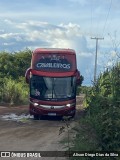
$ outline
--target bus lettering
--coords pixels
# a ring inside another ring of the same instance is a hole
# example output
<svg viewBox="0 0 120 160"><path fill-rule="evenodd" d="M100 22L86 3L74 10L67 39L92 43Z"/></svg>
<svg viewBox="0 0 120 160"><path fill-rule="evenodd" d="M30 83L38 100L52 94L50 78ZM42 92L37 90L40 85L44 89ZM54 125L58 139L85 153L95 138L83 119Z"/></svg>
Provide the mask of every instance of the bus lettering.
<svg viewBox="0 0 120 160"><path fill-rule="evenodd" d="M38 63L37 62L36 67L40 69L41 68L48 68L59 69L57 68L66 69L70 69L71 67L71 65L69 64L55 63Z"/></svg>

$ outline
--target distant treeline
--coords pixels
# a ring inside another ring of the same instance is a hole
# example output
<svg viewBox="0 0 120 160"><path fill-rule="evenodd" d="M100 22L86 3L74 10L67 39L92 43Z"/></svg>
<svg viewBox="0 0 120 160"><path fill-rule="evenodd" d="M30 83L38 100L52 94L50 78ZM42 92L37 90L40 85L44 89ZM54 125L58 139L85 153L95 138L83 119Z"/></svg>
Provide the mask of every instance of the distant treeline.
<svg viewBox="0 0 120 160"><path fill-rule="evenodd" d="M1 104L5 104L7 103L11 105L18 104L23 104L27 103L28 99L28 95L29 91L28 86L25 82L25 72L28 67L30 67L32 52L31 50L27 49L26 50L12 53L6 52L7 51L0 52L0 102Z"/></svg>
<svg viewBox="0 0 120 160"><path fill-rule="evenodd" d="M0 78L2 78L7 77L7 78L11 77L13 79L18 79L22 76L23 77L27 68L30 67L32 52L31 50L27 49L26 50L12 53L6 52L0 52Z"/></svg>

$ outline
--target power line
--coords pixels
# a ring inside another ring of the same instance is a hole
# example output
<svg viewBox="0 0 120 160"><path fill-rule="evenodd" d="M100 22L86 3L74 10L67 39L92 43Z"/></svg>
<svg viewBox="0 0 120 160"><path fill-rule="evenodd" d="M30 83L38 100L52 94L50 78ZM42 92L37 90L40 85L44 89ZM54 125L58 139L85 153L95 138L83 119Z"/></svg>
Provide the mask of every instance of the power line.
<svg viewBox="0 0 120 160"><path fill-rule="evenodd" d="M103 29L103 33L104 35L106 25L107 23L110 12L110 11L112 4L112 0L110 2L110 4L107 15L105 21L105 23Z"/></svg>
<svg viewBox="0 0 120 160"><path fill-rule="evenodd" d="M97 68L97 58L98 44L98 40L103 40L105 38L92 37L91 38L91 39L95 39L96 41L96 50L95 57L95 61L94 74L94 84L96 82L96 78Z"/></svg>
<svg viewBox="0 0 120 160"><path fill-rule="evenodd" d="M106 25L109 17L110 11L112 6L112 0L110 0L110 5L109 5L108 12L106 14L105 22L103 26L103 31L102 31L103 32L102 35L104 35L105 29L106 28ZM93 28L93 3L92 0L91 0L91 35L92 35L92 28ZM98 23L97 23L97 26L98 26ZM99 22L99 21L98 22Z"/></svg>

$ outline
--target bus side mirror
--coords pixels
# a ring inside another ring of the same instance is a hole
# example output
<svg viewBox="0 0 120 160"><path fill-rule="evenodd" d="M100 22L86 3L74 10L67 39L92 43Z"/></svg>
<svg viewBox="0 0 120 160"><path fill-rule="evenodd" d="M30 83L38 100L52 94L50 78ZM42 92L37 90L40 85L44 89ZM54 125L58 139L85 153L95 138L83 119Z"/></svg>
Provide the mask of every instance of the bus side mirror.
<svg viewBox="0 0 120 160"><path fill-rule="evenodd" d="M26 83L30 84L29 83L30 81L30 76L31 68L28 68L26 71L25 75Z"/></svg>
<svg viewBox="0 0 120 160"><path fill-rule="evenodd" d="M76 74L76 84L79 85L80 85L80 73L77 69Z"/></svg>

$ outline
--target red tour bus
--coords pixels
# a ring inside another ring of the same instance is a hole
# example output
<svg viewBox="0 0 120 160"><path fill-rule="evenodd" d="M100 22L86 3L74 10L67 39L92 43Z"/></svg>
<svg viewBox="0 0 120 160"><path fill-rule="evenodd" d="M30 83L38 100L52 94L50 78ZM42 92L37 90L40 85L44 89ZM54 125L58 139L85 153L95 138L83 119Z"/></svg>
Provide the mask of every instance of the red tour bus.
<svg viewBox="0 0 120 160"><path fill-rule="evenodd" d="M30 114L34 116L34 119L39 119L42 115L55 116L67 116L74 117L76 110L76 88L80 81L80 74L78 70L77 71L76 56L75 51L71 49L53 49L43 48L39 48L34 51L32 55L31 66L26 72L25 76L26 78L26 82L29 83L30 89L30 106L29 108Z"/></svg>

